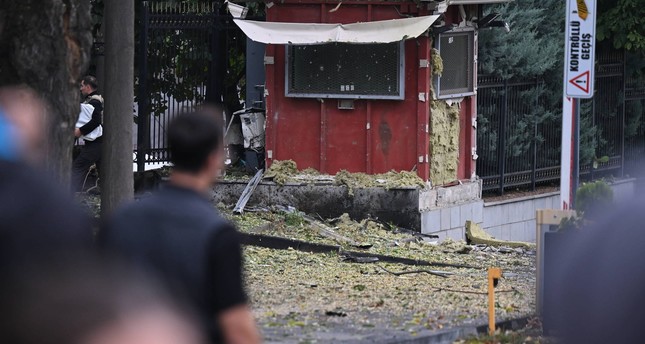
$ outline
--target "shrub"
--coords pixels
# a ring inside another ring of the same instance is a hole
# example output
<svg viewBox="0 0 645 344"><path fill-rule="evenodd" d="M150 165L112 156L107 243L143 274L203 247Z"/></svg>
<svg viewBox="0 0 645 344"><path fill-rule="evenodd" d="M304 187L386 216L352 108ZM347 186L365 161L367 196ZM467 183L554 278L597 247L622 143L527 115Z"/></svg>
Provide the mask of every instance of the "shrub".
<svg viewBox="0 0 645 344"><path fill-rule="evenodd" d="M613 191L607 183L603 181L594 181L596 182L585 183L580 186L577 192L575 201L576 209L580 214L587 219L596 218L603 209L605 210L610 207L613 202Z"/></svg>

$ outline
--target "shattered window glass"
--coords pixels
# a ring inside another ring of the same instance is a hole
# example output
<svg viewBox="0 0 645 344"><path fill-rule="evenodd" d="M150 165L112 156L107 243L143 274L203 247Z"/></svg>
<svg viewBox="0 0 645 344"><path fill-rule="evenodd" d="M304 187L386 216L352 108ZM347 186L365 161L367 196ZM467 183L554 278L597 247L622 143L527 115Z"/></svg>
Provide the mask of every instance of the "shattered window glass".
<svg viewBox="0 0 645 344"><path fill-rule="evenodd" d="M441 75L438 79L438 92L439 98L444 98L451 95L457 95L461 96L474 93L474 31L466 31L464 32L451 32L440 35L438 47L443 64L443 70Z"/></svg>
<svg viewBox="0 0 645 344"><path fill-rule="evenodd" d="M402 95L401 82L401 75L402 43L397 42L386 44L357 44L335 43L320 45L293 45L288 47L288 94L294 96L338 96L342 97L361 96L376 98L380 96L391 97L398 97Z"/></svg>

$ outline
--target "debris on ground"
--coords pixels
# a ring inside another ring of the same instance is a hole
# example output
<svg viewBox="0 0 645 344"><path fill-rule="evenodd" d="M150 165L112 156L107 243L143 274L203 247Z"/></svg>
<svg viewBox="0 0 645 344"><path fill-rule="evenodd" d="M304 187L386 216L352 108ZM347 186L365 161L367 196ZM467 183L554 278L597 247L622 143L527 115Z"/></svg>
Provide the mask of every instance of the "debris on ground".
<svg viewBox="0 0 645 344"><path fill-rule="evenodd" d="M262 178L263 174L263 170L259 170L255 175L249 182L246 187L243 191L233 211L233 212L237 214L241 214L244 210L245 206L255 190L257 186L260 182Z"/></svg>
<svg viewBox="0 0 645 344"><path fill-rule="evenodd" d="M463 241L455 241L447 239L440 243L428 237L412 235L406 232L398 231L395 226L389 226L374 219L364 219L357 221L345 214L336 219L318 220L339 235L361 245L370 246L364 252L376 255L384 255L417 260L474 266L493 265L529 266L534 264L527 261L535 259L533 255L534 250L527 248L520 249L507 247L499 247L488 245L469 245ZM304 214L293 209L289 212L284 211L282 206L275 211L246 212L238 216L233 216L228 208L223 210L223 214L228 215L237 225L242 232L251 233L257 233L257 227L262 227L262 234L265 235L330 245L340 245L343 250L351 251L357 248L348 242L341 242L329 236L321 235L318 227L313 226L304 219ZM264 227L267 223L272 226Z"/></svg>
<svg viewBox="0 0 645 344"><path fill-rule="evenodd" d="M266 340L270 342L341 342L351 337L355 341L371 339L376 335L410 339L425 331L434 331L462 325L485 324L487 318L486 270L443 268L441 272L447 274L445 278L426 273L417 273L418 267L380 262L365 264L342 260L337 254L318 254L302 252L295 250L275 250L250 246L245 247L247 283L253 309ZM496 317L500 320L523 317L533 314L535 307L535 281L533 257L516 255L517 262L502 263L494 259L495 255L509 257L504 254L491 253L484 266L500 266L505 274L498 287L496 298ZM444 256L464 257L469 255L443 253ZM519 260L528 265L518 264Z"/></svg>
<svg viewBox="0 0 645 344"><path fill-rule="evenodd" d="M461 340L456 341L452 344L542 344L557 343L558 341L554 338L546 337L543 335L542 326L539 318L531 318L524 327L516 330L502 331L498 331L492 335L484 334L477 336L471 336Z"/></svg>
<svg viewBox="0 0 645 344"><path fill-rule="evenodd" d="M535 249L535 245L531 243L525 242L512 241L508 241L496 239L491 236L487 233L477 224L471 221L466 221L466 236L472 243L477 244L481 244L493 246L503 246L512 248L516 248Z"/></svg>
<svg viewBox="0 0 645 344"><path fill-rule="evenodd" d="M439 268L423 267L372 260L349 259L338 252L324 253L308 253L292 249L280 250L251 246L244 246L245 279L253 310L266 342L292 343L313 342L324 343L372 341L379 338L412 340L421 334L457 326L485 324L487 318L486 267L500 267L504 275L496 291L496 317L499 321L530 316L535 313L535 256L530 249L497 247L486 245L469 245L462 241L446 240L440 243L427 237L415 235L374 219L352 219L348 214L335 219L326 219L304 214L292 208L260 209L247 208L241 215L233 215L232 206L218 204L217 208L243 232L338 245L335 239L321 235L304 217L309 216L332 229L338 234L360 243L368 243L372 246L362 252L473 266L477 268L443 267ZM504 341L476 341L484 338L469 338L467 343L507 343ZM88 198L87 203L96 206L99 198ZM527 343L536 343L524 335ZM438 276L424 270L448 276Z"/></svg>
<svg viewBox="0 0 645 344"><path fill-rule="evenodd" d="M415 172L405 171L398 172L392 171L382 174L369 175L364 173L350 173L346 170L342 170L336 174L335 179L336 185L344 185L348 187L350 196L354 194L354 190L359 188L382 187L386 189L401 188L407 188L411 187L418 188L425 188L427 185Z"/></svg>
<svg viewBox="0 0 645 344"><path fill-rule="evenodd" d="M277 161L277 160L272 163L270 167L266 172L264 176L266 178L272 178L274 182L280 185L283 185L288 182L290 178L298 173L297 165L293 160L289 160Z"/></svg>
<svg viewBox="0 0 645 344"><path fill-rule="evenodd" d="M343 169L335 175L324 174L312 168L307 168L303 170L298 170L297 164L291 160L285 160L283 161L274 161L266 172L263 178L273 180L276 184L283 185L288 183L295 184L312 184L343 185L347 187L350 195L353 195L355 189L362 188L379 187L387 189L402 188L424 188L428 186L415 172L405 171L390 171L386 173L370 175L363 173L351 173ZM245 180L249 177L239 178L239 175L227 175L224 180Z"/></svg>

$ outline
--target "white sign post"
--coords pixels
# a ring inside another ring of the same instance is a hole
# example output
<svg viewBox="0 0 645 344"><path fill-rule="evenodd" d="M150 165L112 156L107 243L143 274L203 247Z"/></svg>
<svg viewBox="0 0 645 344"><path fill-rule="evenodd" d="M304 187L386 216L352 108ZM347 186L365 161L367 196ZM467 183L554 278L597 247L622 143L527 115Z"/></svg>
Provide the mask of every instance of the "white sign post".
<svg viewBox="0 0 645 344"><path fill-rule="evenodd" d="M574 207L575 193L578 187L579 175L579 142L580 120L580 98L592 98L594 93L595 32L596 24L596 0L566 0L567 4L566 11L565 44L564 85L561 168L561 209L569 209Z"/></svg>

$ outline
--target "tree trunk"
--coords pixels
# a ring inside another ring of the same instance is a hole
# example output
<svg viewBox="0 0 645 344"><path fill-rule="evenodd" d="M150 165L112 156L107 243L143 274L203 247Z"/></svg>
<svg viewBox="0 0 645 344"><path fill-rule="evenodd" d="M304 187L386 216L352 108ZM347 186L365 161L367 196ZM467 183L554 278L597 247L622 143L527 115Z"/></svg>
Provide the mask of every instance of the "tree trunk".
<svg viewBox="0 0 645 344"><path fill-rule="evenodd" d="M87 66L92 39L91 35L90 4L85 0L0 0L0 83L5 85L18 84L25 84L33 88L47 103L48 132L46 136L46 157L45 166L61 184L68 186L70 181L74 125L80 112L79 99L79 81Z"/></svg>
<svg viewBox="0 0 645 344"><path fill-rule="evenodd" d="M105 2L105 89L104 134L101 177L103 181L101 200L101 210L102 216L109 214L123 202L133 198L133 146L132 142L134 85L134 0L111 0Z"/></svg>

